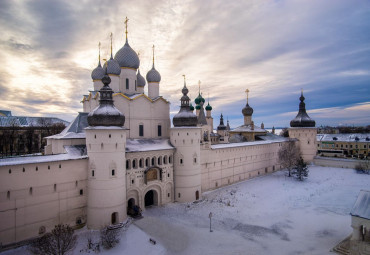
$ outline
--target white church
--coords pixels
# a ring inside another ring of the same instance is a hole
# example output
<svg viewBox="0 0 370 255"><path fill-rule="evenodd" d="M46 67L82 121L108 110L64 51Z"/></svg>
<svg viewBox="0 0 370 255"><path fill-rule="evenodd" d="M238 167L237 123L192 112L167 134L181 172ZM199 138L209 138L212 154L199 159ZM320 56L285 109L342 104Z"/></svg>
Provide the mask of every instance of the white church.
<svg viewBox="0 0 370 255"><path fill-rule="evenodd" d="M171 123L169 102L160 95L161 75L155 68L153 49L153 66L146 75L146 79L140 74L140 61L137 54L129 45L126 26L126 42L102 67L99 59L98 65L92 72L92 90L82 99L83 111L59 134L48 137L44 155L0 159L0 245L7 245L39 236L53 229L56 224L69 224L76 227L86 225L91 229L99 229L125 221L128 216L128 210L136 205L143 210L149 206L159 206L174 202L191 202L202 199L203 192L225 186L279 170L278 151L287 139L266 131L263 126L256 126L252 120L253 110L247 101L245 107L241 109L244 120L244 125L231 130L229 124L225 125L222 114L218 126L214 129L212 108L209 104L205 106L205 101L200 92L194 103L194 108L188 95L185 79L183 85L179 85L179 97L182 93L180 110L173 118ZM306 113L304 98L302 93L297 117L291 121L290 138L296 138L305 160L311 162L316 153L316 133L315 122ZM143 93L146 85L148 93Z"/></svg>

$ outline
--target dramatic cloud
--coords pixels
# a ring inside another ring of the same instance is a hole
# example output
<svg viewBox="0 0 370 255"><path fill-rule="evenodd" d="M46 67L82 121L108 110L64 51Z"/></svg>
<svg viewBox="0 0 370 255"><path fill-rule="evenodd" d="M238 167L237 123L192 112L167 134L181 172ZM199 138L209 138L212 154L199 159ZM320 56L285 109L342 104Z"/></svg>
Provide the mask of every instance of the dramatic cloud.
<svg viewBox="0 0 370 255"><path fill-rule="evenodd" d="M366 1L329 0L295 1L291 0L269 1L241 1L229 2L220 0L206 1L185 0L135 1L77 1L14 1L6 0L0 2L0 27L2 34L0 41L0 56L5 64L0 67L0 91L4 99L1 108L14 111L13 114L58 116L70 120L83 108L79 101L92 87L90 72L97 64L97 43L102 42L102 58L109 56L109 33L114 33L113 54L124 44L124 17L129 16L129 43L140 55L141 63L140 70L143 75L151 68L151 45L156 44L156 67L162 75L161 94L171 102L171 114L178 111L182 74L186 74L191 99L198 95L198 80L202 80L201 89L204 97L210 98L216 126L221 113L228 117L232 128L242 123L241 110L246 103L245 88L250 90L250 104L254 109L253 117L256 124L264 122L266 127L277 126L288 126L291 119L295 117L298 109L300 90L304 89L307 107L318 125L352 124L357 125L369 124L370 64L370 3Z"/></svg>

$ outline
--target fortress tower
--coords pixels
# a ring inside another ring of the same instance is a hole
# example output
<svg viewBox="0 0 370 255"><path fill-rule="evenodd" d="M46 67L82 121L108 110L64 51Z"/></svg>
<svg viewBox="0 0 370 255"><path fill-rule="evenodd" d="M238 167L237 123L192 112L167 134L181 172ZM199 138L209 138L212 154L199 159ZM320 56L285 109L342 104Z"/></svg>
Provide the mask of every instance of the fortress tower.
<svg viewBox="0 0 370 255"><path fill-rule="evenodd" d="M316 143L317 128L315 126L315 121L309 117L306 111L304 100L303 92L302 90L300 98L299 111L297 115L290 123L291 128L288 130L290 138L294 138L298 139L298 143L302 154L302 158L307 162L312 162L317 150Z"/></svg>
<svg viewBox="0 0 370 255"><path fill-rule="evenodd" d="M174 127L171 130L170 140L172 145L177 148L174 157L174 173L175 193L175 200L181 202L191 202L200 199L201 195L201 178L200 155L200 135L202 131L202 127L197 127L197 117L190 109L190 99L187 95L189 91L186 86L185 79L184 82L184 86L182 90L183 95L181 99L181 107L179 113L173 117L173 123Z"/></svg>
<svg viewBox="0 0 370 255"><path fill-rule="evenodd" d="M104 85L100 90L101 97L99 101L99 106L92 111L88 116L88 121L89 127L86 128L86 146L89 159L88 166L88 184L87 213L87 227L93 229L100 229L112 224L116 224L126 219L126 180L125 157L126 131L124 127L125 117L113 104L112 96L113 92L109 85L111 80L106 71L102 81Z"/></svg>

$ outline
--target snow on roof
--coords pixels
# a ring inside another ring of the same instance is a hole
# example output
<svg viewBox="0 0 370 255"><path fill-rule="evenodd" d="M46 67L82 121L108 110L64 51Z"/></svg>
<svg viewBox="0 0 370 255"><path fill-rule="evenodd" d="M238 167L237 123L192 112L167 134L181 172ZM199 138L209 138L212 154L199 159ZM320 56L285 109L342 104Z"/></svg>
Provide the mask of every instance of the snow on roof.
<svg viewBox="0 0 370 255"><path fill-rule="evenodd" d="M37 127L41 127L45 125L50 125L62 123L61 124L67 125L70 123L68 122L58 118L50 117L37 117L17 116L0 116L0 126L3 127L12 127L10 126L27 127L32 126Z"/></svg>
<svg viewBox="0 0 370 255"><path fill-rule="evenodd" d="M87 158L86 152L86 148L84 151L83 146L65 146L67 153L65 154L50 155L38 156L24 156L0 159L0 166L20 165L24 164L41 163L59 161L71 160L78 159L82 159Z"/></svg>
<svg viewBox="0 0 370 255"><path fill-rule="evenodd" d="M332 141L351 142L370 142L370 133L353 133L351 134L318 134L316 137L318 142L319 141Z"/></svg>
<svg viewBox="0 0 370 255"><path fill-rule="evenodd" d="M350 214L353 216L361 217L362 218L369 219L370 221L370 191L365 190L361 190L356 201L354 206Z"/></svg>
<svg viewBox="0 0 370 255"><path fill-rule="evenodd" d="M127 139L126 144L126 152L136 152L147 151L166 150L171 150L175 148L170 144L170 143L169 139Z"/></svg>
<svg viewBox="0 0 370 255"><path fill-rule="evenodd" d="M59 134L47 137L47 138L60 139L82 139L86 137L85 131L84 129L88 126L87 119L88 113L83 112L79 112L79 113L75 119Z"/></svg>
<svg viewBox="0 0 370 255"><path fill-rule="evenodd" d="M254 128L252 131L252 126L250 125L243 125L238 127L237 127L234 129L230 130L230 132L256 132L254 133L261 132L267 132L266 130L259 127L255 125L254 124Z"/></svg>
<svg viewBox="0 0 370 255"><path fill-rule="evenodd" d="M280 138L276 138L268 139L270 138L266 136L265 138L266 140L261 141L257 141L245 142L235 143L221 144L211 145L211 149L215 149L232 148L236 147L253 146L258 145L269 144L279 142L284 142L288 140L287 138L282 137L279 139ZM262 137L261 135L260 137Z"/></svg>

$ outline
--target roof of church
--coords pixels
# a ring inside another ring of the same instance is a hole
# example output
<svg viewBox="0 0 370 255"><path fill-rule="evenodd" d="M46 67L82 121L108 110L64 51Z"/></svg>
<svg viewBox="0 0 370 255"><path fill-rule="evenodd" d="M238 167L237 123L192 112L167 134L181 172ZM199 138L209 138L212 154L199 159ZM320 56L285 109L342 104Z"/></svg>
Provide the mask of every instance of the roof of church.
<svg viewBox="0 0 370 255"><path fill-rule="evenodd" d="M207 125L207 122L204 111L203 103L201 103L200 106L200 111L198 117L198 122L196 122L200 125Z"/></svg>
<svg viewBox="0 0 370 255"><path fill-rule="evenodd" d="M60 139L81 139L86 137L85 135L85 131L84 129L88 126L87 119L88 113L83 112L79 112L79 113L75 119L59 134L47 137L47 138Z"/></svg>
<svg viewBox="0 0 370 255"><path fill-rule="evenodd" d="M111 58L107 61L105 63L103 67L105 73L105 68L107 73L107 74L120 75L121 71L121 70L120 66L116 60L115 61L111 55Z"/></svg>
<svg viewBox="0 0 370 255"><path fill-rule="evenodd" d="M152 69L148 71L147 76L146 74L146 78L149 84L150 81L151 82L160 82L161 80L161 76L159 72L155 69L154 65L153 63Z"/></svg>
<svg viewBox="0 0 370 255"><path fill-rule="evenodd" d="M145 78L141 75L140 70L139 68L137 75L137 86L140 87L144 87L146 84Z"/></svg>
<svg viewBox="0 0 370 255"><path fill-rule="evenodd" d="M1 110L0 111L0 116L3 117L8 117L12 116L11 111Z"/></svg>
<svg viewBox="0 0 370 255"><path fill-rule="evenodd" d="M361 190L355 203L355 204L352 209L350 214L353 216L361 217L362 218L369 219L370 221L370 191L365 190Z"/></svg>
<svg viewBox="0 0 370 255"><path fill-rule="evenodd" d="M316 136L318 141L326 141L326 142L330 141L335 142L333 141L352 142L367 142L367 144L370 140L370 133L352 133L350 134L317 134L317 136Z"/></svg>

